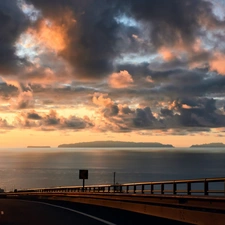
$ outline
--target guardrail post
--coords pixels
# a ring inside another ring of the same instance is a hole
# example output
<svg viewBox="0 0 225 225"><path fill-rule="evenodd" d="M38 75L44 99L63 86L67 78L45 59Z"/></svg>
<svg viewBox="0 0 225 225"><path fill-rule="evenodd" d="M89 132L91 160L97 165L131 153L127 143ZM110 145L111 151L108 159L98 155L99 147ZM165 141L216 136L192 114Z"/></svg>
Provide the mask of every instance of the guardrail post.
<svg viewBox="0 0 225 225"><path fill-rule="evenodd" d="M191 182L187 182L187 195L191 195Z"/></svg>
<svg viewBox="0 0 225 225"><path fill-rule="evenodd" d="M162 182L161 187L161 194L164 194L164 184Z"/></svg>
<svg viewBox="0 0 225 225"><path fill-rule="evenodd" d="M205 178L204 185L204 195L208 195L208 182Z"/></svg>
<svg viewBox="0 0 225 225"><path fill-rule="evenodd" d="M224 196L225 194L225 179L224 181Z"/></svg>
<svg viewBox="0 0 225 225"><path fill-rule="evenodd" d="M108 194L110 191L110 186L108 186Z"/></svg>
<svg viewBox="0 0 225 225"><path fill-rule="evenodd" d="M133 189L133 193L136 193L136 185L134 185Z"/></svg>
<svg viewBox="0 0 225 225"><path fill-rule="evenodd" d="M151 184L151 194L154 194L154 184Z"/></svg>
<svg viewBox="0 0 225 225"><path fill-rule="evenodd" d="M141 188L142 194L144 194L144 185L143 183Z"/></svg>
<svg viewBox="0 0 225 225"><path fill-rule="evenodd" d="M177 193L177 185L174 181L173 186L173 194L176 195Z"/></svg>
<svg viewBox="0 0 225 225"><path fill-rule="evenodd" d="M126 193L129 193L129 186L126 186Z"/></svg>

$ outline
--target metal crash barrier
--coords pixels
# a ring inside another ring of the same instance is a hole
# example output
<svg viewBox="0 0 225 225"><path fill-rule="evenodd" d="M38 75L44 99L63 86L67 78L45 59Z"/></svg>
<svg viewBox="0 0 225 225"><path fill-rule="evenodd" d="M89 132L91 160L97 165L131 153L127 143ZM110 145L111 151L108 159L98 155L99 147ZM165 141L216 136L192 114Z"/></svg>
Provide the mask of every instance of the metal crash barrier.
<svg viewBox="0 0 225 225"><path fill-rule="evenodd" d="M113 193L148 194L154 195L155 194L159 194L164 195L162 194L183 195L199 195L206 196L210 195L225 196L225 178L205 178L203 179L180 180L166 181L148 182L130 183L110 185L88 185L83 188L83 186L68 186L64 187L42 188L38 188L22 190L15 190L18 192L42 192L46 193L53 192L94 192Z"/></svg>

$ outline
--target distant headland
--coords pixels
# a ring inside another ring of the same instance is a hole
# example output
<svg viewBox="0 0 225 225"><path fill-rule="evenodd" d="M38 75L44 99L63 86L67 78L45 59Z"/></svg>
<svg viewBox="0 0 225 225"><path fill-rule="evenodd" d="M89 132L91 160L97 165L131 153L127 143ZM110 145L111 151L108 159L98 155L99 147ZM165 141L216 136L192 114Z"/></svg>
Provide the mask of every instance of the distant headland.
<svg viewBox="0 0 225 225"><path fill-rule="evenodd" d="M175 147L169 144L163 144L155 142L130 142L112 141L95 141L93 142L84 142L68 144L62 144L57 147L60 148L66 148L83 147L167 147L171 148Z"/></svg>
<svg viewBox="0 0 225 225"><path fill-rule="evenodd" d="M27 146L27 148L52 148L49 146Z"/></svg>
<svg viewBox="0 0 225 225"><path fill-rule="evenodd" d="M203 147L225 147L225 144L221 143L210 143L206 144L194 145L190 146L190 148Z"/></svg>

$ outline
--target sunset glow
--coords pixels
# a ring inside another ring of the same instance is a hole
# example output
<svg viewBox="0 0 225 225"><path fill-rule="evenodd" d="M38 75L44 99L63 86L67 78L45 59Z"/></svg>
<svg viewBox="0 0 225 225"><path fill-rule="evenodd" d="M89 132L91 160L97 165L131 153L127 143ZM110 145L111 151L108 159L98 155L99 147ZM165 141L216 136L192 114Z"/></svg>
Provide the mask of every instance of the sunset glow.
<svg viewBox="0 0 225 225"><path fill-rule="evenodd" d="M225 6L222 0L186 0L178 1L140 0L116 1L88 0L83 2L78 0L70 1L56 0L52 6L52 1L26 0L3 0L0 4L1 25L0 34L1 45L0 52L0 147L25 147L29 145L44 145L57 146L61 144L89 141L111 140L119 141L155 142L177 146L187 147L191 145L212 142L224 142L225 131Z"/></svg>

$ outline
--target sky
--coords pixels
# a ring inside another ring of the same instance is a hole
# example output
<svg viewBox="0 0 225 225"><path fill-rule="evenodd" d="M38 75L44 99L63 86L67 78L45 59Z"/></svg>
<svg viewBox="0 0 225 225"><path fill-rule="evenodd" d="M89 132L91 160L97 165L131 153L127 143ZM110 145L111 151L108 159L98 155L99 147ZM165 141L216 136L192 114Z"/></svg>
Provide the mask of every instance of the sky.
<svg viewBox="0 0 225 225"><path fill-rule="evenodd" d="M159 142L165 144L171 144L176 147L188 147L193 144L216 142L223 142L225 133L225 0L70 0L0 0L0 147L25 147L29 145L44 145L57 146L61 144L103 140L146 142Z"/></svg>

